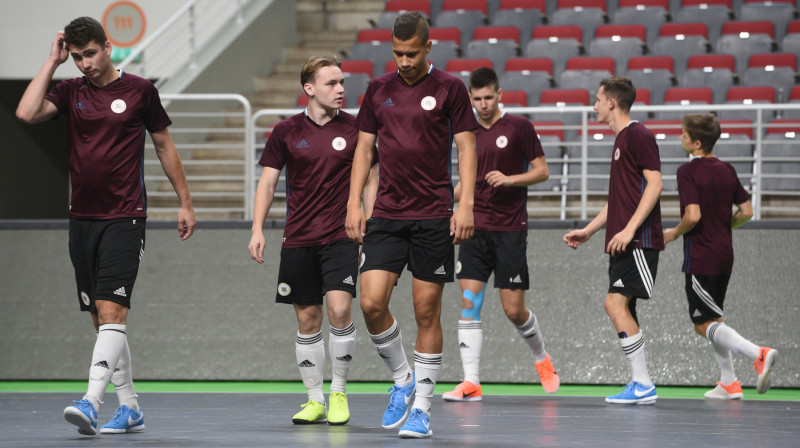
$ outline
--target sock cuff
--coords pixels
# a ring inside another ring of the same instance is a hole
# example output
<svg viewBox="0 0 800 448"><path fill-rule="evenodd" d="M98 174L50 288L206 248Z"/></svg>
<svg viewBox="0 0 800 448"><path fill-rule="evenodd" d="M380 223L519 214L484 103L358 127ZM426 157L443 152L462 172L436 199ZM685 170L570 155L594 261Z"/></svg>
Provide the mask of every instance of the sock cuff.
<svg viewBox="0 0 800 448"><path fill-rule="evenodd" d="M330 326L330 335L333 337L345 337L353 335L357 332L355 328L354 323L351 322L351 324L344 328L340 329Z"/></svg>
<svg viewBox="0 0 800 448"><path fill-rule="evenodd" d="M459 320L458 323L458 330L481 330L482 328L481 321L467 321Z"/></svg>
<svg viewBox="0 0 800 448"><path fill-rule="evenodd" d="M640 332L633 336L627 337L629 338L620 339L620 344L626 356L631 356L637 351L644 347L644 342L643 333L640 329Z"/></svg>
<svg viewBox="0 0 800 448"><path fill-rule="evenodd" d="M314 334L308 335L303 335L297 332L296 341L296 345L301 346L313 346L322 344L323 340L321 331Z"/></svg>
<svg viewBox="0 0 800 448"><path fill-rule="evenodd" d="M438 369L441 364L442 360L442 353L438 354L431 354L421 353L414 350L414 356L415 366L419 367L419 364L426 368L433 369Z"/></svg>
<svg viewBox="0 0 800 448"><path fill-rule="evenodd" d="M716 321L709 324L706 330L706 338L713 343L715 338L715 334L716 332L722 324Z"/></svg>
<svg viewBox="0 0 800 448"><path fill-rule="evenodd" d="M527 321L523 324L517 327L518 331L525 337L533 336L537 333L530 334L534 329L536 325L536 318L533 312L529 309L529 317Z"/></svg>
<svg viewBox="0 0 800 448"><path fill-rule="evenodd" d="M390 328L383 332L379 334L375 335L371 334L369 335L373 343L378 346L383 346L388 344L392 342L400 337L400 330L396 320L394 320Z"/></svg>
<svg viewBox="0 0 800 448"><path fill-rule="evenodd" d="M104 324L99 326L98 333L105 331L115 331L124 334L126 334L126 325L122 324Z"/></svg>

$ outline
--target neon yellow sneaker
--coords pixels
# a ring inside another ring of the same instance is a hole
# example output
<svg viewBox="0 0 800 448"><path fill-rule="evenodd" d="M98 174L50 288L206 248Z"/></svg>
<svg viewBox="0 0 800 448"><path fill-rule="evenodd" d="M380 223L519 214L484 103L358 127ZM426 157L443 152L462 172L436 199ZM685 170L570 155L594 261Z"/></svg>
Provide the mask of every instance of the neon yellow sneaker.
<svg viewBox="0 0 800 448"><path fill-rule="evenodd" d="M313 400L309 400L307 403L300 406L304 409L294 415L292 420L294 424L318 424L327 422L327 413L324 405Z"/></svg>
<svg viewBox="0 0 800 448"><path fill-rule="evenodd" d="M344 425L349 421L350 415L348 406L347 395L341 392L331 392L329 399L328 425Z"/></svg>

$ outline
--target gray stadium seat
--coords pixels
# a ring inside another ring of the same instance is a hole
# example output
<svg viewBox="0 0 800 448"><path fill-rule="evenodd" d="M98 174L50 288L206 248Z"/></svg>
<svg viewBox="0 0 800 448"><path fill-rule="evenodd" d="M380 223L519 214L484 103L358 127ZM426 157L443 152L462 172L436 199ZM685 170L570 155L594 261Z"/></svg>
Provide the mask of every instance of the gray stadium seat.
<svg viewBox="0 0 800 448"><path fill-rule="evenodd" d="M727 0L683 0L683 4L677 11L673 19L674 23L703 23L707 25L707 38L709 42L716 42L720 35L723 24L731 20L730 11Z"/></svg>
<svg viewBox="0 0 800 448"><path fill-rule="evenodd" d="M471 40L474 30L479 27L484 25L484 14L480 11L472 10L442 11L435 17L433 22L436 27L454 27L459 29L461 33L461 42L468 42Z"/></svg>
<svg viewBox="0 0 800 448"><path fill-rule="evenodd" d="M736 19L742 21L769 21L773 23L775 27L775 41L780 42L785 34L788 23L795 18L796 7L791 0L772 0L769 1L746 3L742 5Z"/></svg>
<svg viewBox="0 0 800 448"><path fill-rule="evenodd" d="M517 9L504 9L505 5L501 2L501 9L495 13L491 21L492 25L497 26L515 26L519 29L520 39L520 47L524 49L530 39L533 28L542 24L542 20L545 15L543 11L537 8ZM543 0L541 3L544 4Z"/></svg>
<svg viewBox="0 0 800 448"><path fill-rule="evenodd" d="M729 89L726 98L726 104L736 104L746 106L754 104L771 104L775 102L776 94L775 88L768 86L746 87L748 86L734 86ZM757 119L757 111L753 109L749 110L729 110L719 111L718 115L720 119L739 120L749 120L755 122ZM773 111L764 111L762 117L763 121L770 121L773 117Z"/></svg>
<svg viewBox="0 0 800 448"><path fill-rule="evenodd" d="M674 61L674 73L676 78L680 79L686 69L688 60L695 55L706 55L711 48L706 37L708 30L704 23L689 23L687 24L665 24L660 29L658 38L653 43L650 47L650 52L654 55L663 55L672 57Z"/></svg>
<svg viewBox="0 0 800 448"><path fill-rule="evenodd" d="M647 30L646 41L648 46L652 44L658 36L659 30L662 25L667 22L669 7L669 0L619 0L619 7L614 13L612 17L611 23L620 25L629 24L637 24L645 26Z"/></svg>
<svg viewBox="0 0 800 448"><path fill-rule="evenodd" d="M736 57L737 63L736 71L739 75L745 70L750 56L755 54L772 52L772 48L774 37L774 26L771 22L763 21L758 22L729 22L723 25L722 33L716 44L716 52L723 54L732 54Z"/></svg>
<svg viewBox="0 0 800 448"><path fill-rule="evenodd" d="M566 7L564 5L569 3L562 1L559 2L559 7L550 17L549 24L556 25L577 25L582 29L583 33L582 42L591 42L597 27L605 23L606 20L605 1L599 2L593 2L590 0L585 0L584 6ZM576 4L581 2L572 2Z"/></svg>
<svg viewBox="0 0 800 448"><path fill-rule="evenodd" d="M613 58L607 57L578 57L576 58L570 58L567 62L566 69L559 75L558 82L558 87L567 89L580 88L586 88L592 86L598 86L601 80L613 76L615 72L614 67L615 62Z"/></svg>
<svg viewBox="0 0 800 448"><path fill-rule="evenodd" d="M606 123L589 122L587 153L587 192L608 193L611 157L616 136ZM567 154L573 163L569 164L569 174L582 174L580 161L582 156L580 144L567 145ZM568 182L568 191L581 191L581 178L570 178ZM578 139L583 134L579 130Z"/></svg>
<svg viewBox="0 0 800 448"><path fill-rule="evenodd" d="M673 73L673 60L671 56L643 56L641 57L634 57L629 60L627 70L625 76L630 79L637 88L645 88L649 90L650 94L650 100L654 103L659 104L663 102L664 96L664 92L675 84L675 79Z"/></svg>
<svg viewBox="0 0 800 448"><path fill-rule="evenodd" d="M773 120L767 130L767 134L762 141L762 159L761 163L762 173L762 192L772 191L791 191L796 193L800 192L800 155L797 150L800 146L800 121L786 120Z"/></svg>
<svg viewBox="0 0 800 448"><path fill-rule="evenodd" d="M616 62L615 73L624 73L627 67L628 61L631 57L643 55L646 36L646 29L641 25L603 25L598 27L595 32L595 38L590 43L588 49L588 55L595 57L612 57Z"/></svg>
<svg viewBox="0 0 800 448"><path fill-rule="evenodd" d="M728 89L733 86L734 82L735 58L731 55L696 55L690 57L685 71L680 80L680 86L685 87L710 87L713 91L713 102L719 104L723 103L726 99Z"/></svg>
<svg viewBox="0 0 800 448"><path fill-rule="evenodd" d="M552 69L553 65L551 60L547 58L512 58L506 62L505 70L500 80L500 87L506 90L522 90L526 92L528 96L528 106L534 106L538 105L541 92L552 87Z"/></svg>
<svg viewBox="0 0 800 448"><path fill-rule="evenodd" d="M789 96L789 92L796 85L797 65L797 55L789 53L771 53L769 54L757 54L750 57L749 64L742 77L741 84L747 86L757 86L766 85L775 87L778 95L777 102L784 102Z"/></svg>
<svg viewBox="0 0 800 448"><path fill-rule="evenodd" d="M542 26L534 28L533 35L525 50L525 56L531 58L540 58L545 57L550 58L553 62L553 69L554 73L559 73L565 69L566 62L569 58L579 56L582 49L582 33L580 27L572 25L573 26Z"/></svg>

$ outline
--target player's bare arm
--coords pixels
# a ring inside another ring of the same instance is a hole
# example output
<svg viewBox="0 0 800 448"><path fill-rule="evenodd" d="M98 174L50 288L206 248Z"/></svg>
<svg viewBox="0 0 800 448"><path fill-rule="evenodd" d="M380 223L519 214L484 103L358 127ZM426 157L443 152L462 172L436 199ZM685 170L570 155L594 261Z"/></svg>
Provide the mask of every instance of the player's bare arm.
<svg viewBox="0 0 800 448"><path fill-rule="evenodd" d="M733 214L732 219L731 227L735 229L743 225L751 219L754 215L752 206L750 200L748 200L741 204L737 204L737 211Z"/></svg>
<svg viewBox="0 0 800 448"><path fill-rule="evenodd" d="M252 235L248 248L251 258L259 263L263 263L263 256L265 245L265 238L263 232L263 225L269 210L274 199L274 195L281 171L274 168L265 166L262 170L261 176L258 183L254 200Z"/></svg>
<svg viewBox="0 0 800 448"><path fill-rule="evenodd" d="M507 176L501 172L496 170L490 172L486 174L485 179L493 188L504 187L525 187L545 181L549 178L549 170L544 156L539 156L530 162L531 169L523 173Z"/></svg>
<svg viewBox="0 0 800 448"><path fill-rule="evenodd" d="M377 138L375 134L359 131L358 141L355 152L351 171L350 192L347 208L347 214L345 223L345 227L348 238L360 244L363 244L363 237L366 231L366 220L364 212L362 208L362 198L372 162L373 152Z"/></svg>
<svg viewBox="0 0 800 448"><path fill-rule="evenodd" d="M688 204L685 208L683 217L677 226L673 228L667 229L664 232L664 238L665 244L673 241L693 229L699 222L702 216L699 204Z"/></svg>
<svg viewBox="0 0 800 448"><path fill-rule="evenodd" d="M54 104L44 98L49 84L57 68L68 59L69 53L65 47L63 31L59 31L56 35L52 43L49 57L43 66L28 86L23 95L16 111L16 115L19 120L27 124L34 124L46 121L55 117L58 112Z"/></svg>
<svg viewBox="0 0 800 448"><path fill-rule="evenodd" d="M451 219L450 234L454 236L454 244L458 244L471 238L474 231L474 218L473 214L475 185L477 174L477 160L475 134L472 130L455 134L454 139L458 149L459 169L459 174L461 187L459 205Z"/></svg>
<svg viewBox="0 0 800 448"><path fill-rule="evenodd" d="M633 239L637 230L650 214L658 200L663 189L663 185L660 171L646 170L646 168L643 172L647 185L644 190L642 197L636 210L624 229L612 237L606 249L612 256L626 251L627 246Z"/></svg>
<svg viewBox="0 0 800 448"><path fill-rule="evenodd" d="M366 220L371 217L377 195L377 191L379 184L378 164L376 164L371 166L364 190L362 196L362 206Z"/></svg>
<svg viewBox="0 0 800 448"><path fill-rule="evenodd" d="M563 236L563 241L571 248L576 249L581 244L589 240L593 234L604 227L607 221L608 204L607 203L594 219L582 229L576 229Z"/></svg>
<svg viewBox="0 0 800 448"><path fill-rule="evenodd" d="M179 235L182 240L188 239L194 232L196 221L193 208L192 198L189 190L185 172L181 161L174 143L169 133L168 127L161 130L150 134L155 147L156 153L161 163L163 169L174 189L180 201L181 206L178 212L178 229Z"/></svg>

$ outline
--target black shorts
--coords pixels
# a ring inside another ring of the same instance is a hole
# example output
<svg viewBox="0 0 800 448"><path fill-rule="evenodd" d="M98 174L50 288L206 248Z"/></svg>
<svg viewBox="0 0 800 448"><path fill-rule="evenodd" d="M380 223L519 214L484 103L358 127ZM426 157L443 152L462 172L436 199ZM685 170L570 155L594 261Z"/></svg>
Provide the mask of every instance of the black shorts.
<svg viewBox="0 0 800 448"><path fill-rule="evenodd" d="M340 239L324 245L294 248L282 248L276 295L276 302L301 305L322 305L323 297L328 291L335 290L345 291L355 297L358 272L359 244L347 239Z"/></svg>
<svg viewBox="0 0 800 448"><path fill-rule="evenodd" d="M529 290L529 272L527 262L527 230L505 231L489 231L477 230L471 239L460 244L458 259L456 266L456 279L468 279L486 282L493 271L495 275L494 288L511 289Z"/></svg>
<svg viewBox="0 0 800 448"><path fill-rule="evenodd" d="M725 274L713 276L709 276L693 274L685 274L685 289L689 305L689 314L693 323L699 324L723 317L723 306L730 277L730 274Z"/></svg>
<svg viewBox="0 0 800 448"><path fill-rule="evenodd" d="M108 220L91 220L69 219L69 246L70 256L75 272L80 308L83 311L97 312L95 301L105 300L114 302L129 308L133 289L145 245L145 218L120 218Z"/></svg>
<svg viewBox="0 0 800 448"><path fill-rule="evenodd" d="M653 288L658 266L659 250L636 248L616 255L610 258L609 271L609 284L608 293L617 293L636 298L648 299L652 297Z"/></svg>
<svg viewBox="0 0 800 448"><path fill-rule="evenodd" d="M438 283L453 282L454 258L453 236L450 235L450 219L446 218L423 220L395 220L379 218L370 218L367 222L361 262L361 272L372 270L383 270L400 275L406 264L414 277L421 280Z"/></svg>

